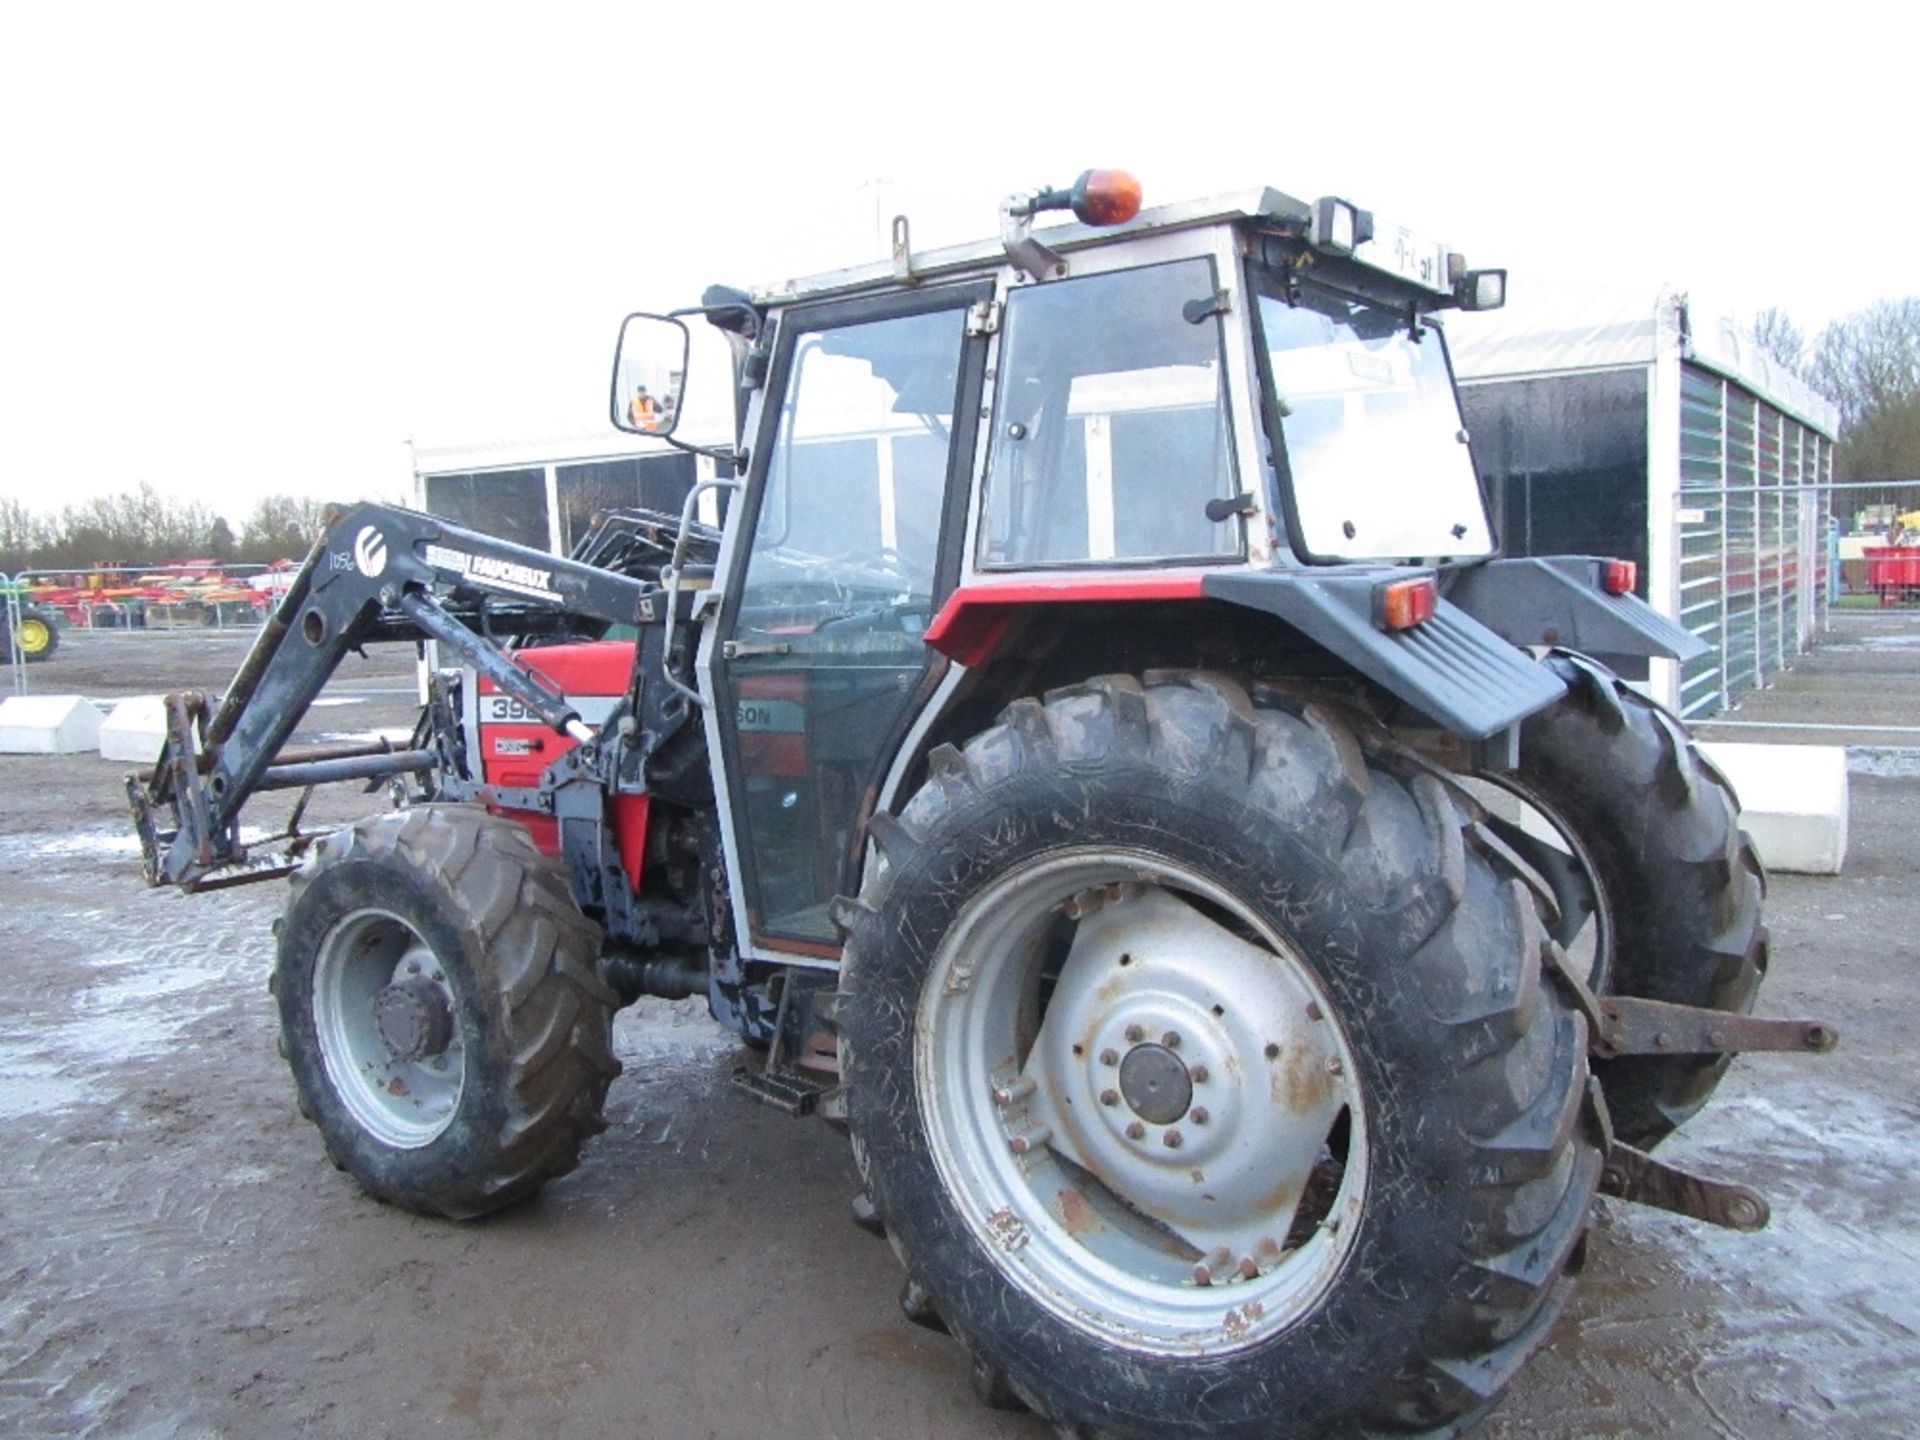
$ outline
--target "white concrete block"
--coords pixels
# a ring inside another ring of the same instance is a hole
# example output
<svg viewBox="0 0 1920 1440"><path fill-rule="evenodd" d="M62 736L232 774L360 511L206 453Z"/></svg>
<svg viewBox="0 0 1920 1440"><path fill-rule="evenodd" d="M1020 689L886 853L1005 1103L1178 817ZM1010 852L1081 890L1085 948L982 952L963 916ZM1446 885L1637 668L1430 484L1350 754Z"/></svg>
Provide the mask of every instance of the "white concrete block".
<svg viewBox="0 0 1920 1440"><path fill-rule="evenodd" d="M25 754L61 754L88 751L96 749L102 718L99 710L90 702L78 696L46 696L13 696L0 703L0 753Z"/></svg>
<svg viewBox="0 0 1920 1440"><path fill-rule="evenodd" d="M1789 872L1836 875L1841 870L1847 849L1849 794L1845 747L1830 746L1703 743L1698 748L1731 782L1740 802L1743 823L1769 869Z"/></svg>
<svg viewBox="0 0 1920 1440"><path fill-rule="evenodd" d="M149 765L157 761L166 736L166 717L164 696L159 695L144 695L126 698L117 703L100 728L98 740L99 753L103 759Z"/></svg>

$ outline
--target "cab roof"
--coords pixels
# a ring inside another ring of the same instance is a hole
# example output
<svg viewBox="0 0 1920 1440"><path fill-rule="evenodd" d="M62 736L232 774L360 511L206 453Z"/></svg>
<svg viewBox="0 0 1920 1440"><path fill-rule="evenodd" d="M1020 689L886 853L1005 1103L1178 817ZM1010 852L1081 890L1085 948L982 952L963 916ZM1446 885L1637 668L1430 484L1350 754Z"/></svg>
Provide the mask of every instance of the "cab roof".
<svg viewBox="0 0 1920 1440"><path fill-rule="evenodd" d="M1052 249L1064 252L1120 242L1133 237L1233 222L1256 224L1303 234L1313 218L1313 205L1270 187L1232 192L1206 199L1174 203L1145 209L1125 224L1098 228L1072 222L1035 229L1033 236ZM754 304L771 306L994 270L1007 261L1002 241L994 237L912 254L903 268L895 259L793 279L752 290ZM1438 294L1449 294L1444 261L1447 250L1375 217L1373 239L1356 247L1354 258ZM1410 271L1403 258L1410 249L1424 256L1439 255L1438 284L1425 281Z"/></svg>

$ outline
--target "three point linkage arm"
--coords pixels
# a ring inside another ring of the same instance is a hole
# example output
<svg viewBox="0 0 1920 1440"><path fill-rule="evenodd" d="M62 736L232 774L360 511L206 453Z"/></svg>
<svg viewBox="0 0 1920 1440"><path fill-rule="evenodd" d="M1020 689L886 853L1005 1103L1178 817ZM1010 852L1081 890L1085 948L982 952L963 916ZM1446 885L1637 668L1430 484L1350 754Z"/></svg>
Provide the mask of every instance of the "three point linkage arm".
<svg viewBox="0 0 1920 1440"><path fill-rule="evenodd" d="M195 889L270 877L291 868L289 856L267 865L251 863L239 833L238 813L253 793L345 779L371 779L435 769L442 759L432 748L392 751L383 745L288 753L282 748L344 656L369 642L436 640L554 729L585 741L593 734L562 696L462 621L440 597L503 603L523 631L572 621L645 625L660 619L665 596L651 583L448 525L432 516L389 506L367 504L329 513L328 528L307 557L210 716L206 697L190 692L167 696L168 736L155 768L129 778L128 789L149 883Z"/></svg>

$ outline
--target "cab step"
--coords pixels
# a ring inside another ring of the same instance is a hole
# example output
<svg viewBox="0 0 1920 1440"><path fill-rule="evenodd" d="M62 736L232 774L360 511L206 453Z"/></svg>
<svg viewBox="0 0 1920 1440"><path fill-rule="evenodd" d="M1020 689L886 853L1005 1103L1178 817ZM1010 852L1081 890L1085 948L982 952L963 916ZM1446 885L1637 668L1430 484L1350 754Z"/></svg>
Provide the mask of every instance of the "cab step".
<svg viewBox="0 0 1920 1440"><path fill-rule="evenodd" d="M755 1099L772 1106L798 1119L821 1113L822 1105L840 1089L837 1085L812 1081L791 1071L772 1072L742 1064L733 1070L731 1078L733 1085Z"/></svg>

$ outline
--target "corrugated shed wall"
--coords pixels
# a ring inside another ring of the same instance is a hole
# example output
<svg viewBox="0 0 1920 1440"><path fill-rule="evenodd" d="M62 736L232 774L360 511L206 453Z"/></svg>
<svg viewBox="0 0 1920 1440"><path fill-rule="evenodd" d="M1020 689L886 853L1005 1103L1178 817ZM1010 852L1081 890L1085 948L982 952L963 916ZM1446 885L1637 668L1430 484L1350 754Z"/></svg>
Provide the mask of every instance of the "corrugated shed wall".
<svg viewBox="0 0 1920 1440"><path fill-rule="evenodd" d="M1732 381L1690 362L1682 367L1679 621L1714 649L1681 669L1680 708L1690 718L1737 704L1739 697L1771 680L1808 646L1824 617L1827 602L1826 487L1831 483L1832 442Z"/></svg>

